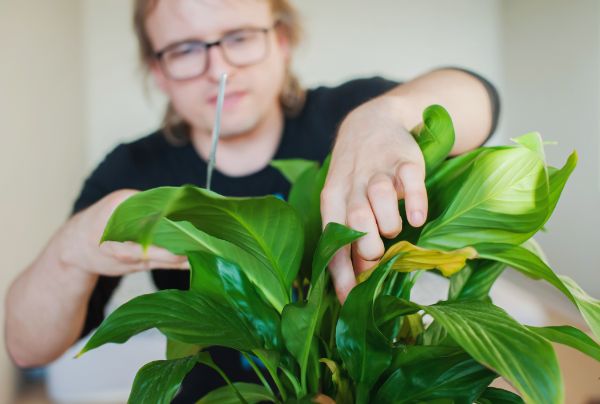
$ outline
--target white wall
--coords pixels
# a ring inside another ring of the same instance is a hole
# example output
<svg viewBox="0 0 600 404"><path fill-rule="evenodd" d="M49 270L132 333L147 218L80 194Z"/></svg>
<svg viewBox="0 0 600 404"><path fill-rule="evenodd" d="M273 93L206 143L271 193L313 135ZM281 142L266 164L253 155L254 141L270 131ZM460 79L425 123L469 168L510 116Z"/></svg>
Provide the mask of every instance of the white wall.
<svg viewBox="0 0 600 404"><path fill-rule="evenodd" d="M313 85L324 82L333 83L356 76L379 74L398 79L407 79L436 67L448 65L460 65L471 68L490 78L495 84L501 81L500 46L500 2L495 0L420 0L380 0L369 2L358 0L331 0L326 3L316 0L297 0L296 3L306 21L306 41L298 53L297 67L306 84Z"/></svg>
<svg viewBox="0 0 600 404"><path fill-rule="evenodd" d="M0 183L2 190L0 217L0 245L2 249L2 266L0 272L0 325L4 322L4 295L7 287L16 274L30 262L67 215L83 176L83 115L81 84L81 59L80 12L78 0L31 1L15 0L0 0L0 48L2 52L0 67L0 117L2 146L0 150ZM3 332L0 337L0 403L12 402L14 372L4 349Z"/></svg>
<svg viewBox="0 0 600 404"><path fill-rule="evenodd" d="M132 26L132 0L84 0L82 4L83 10L84 61L86 157L86 166L89 171L119 142L136 138L155 129L162 119L163 102L162 97L154 89L150 80L145 80L137 58L138 53Z"/></svg>
<svg viewBox="0 0 600 404"><path fill-rule="evenodd" d="M558 146L547 146L549 163L561 166L574 148L579 152L579 163L566 188L554 216L548 224L548 232L538 237L548 256L555 271L575 278L584 289L596 297L600 297L600 247L598 235L600 223L600 3L596 0L567 1L563 0L504 0L503 5L503 59L505 70L504 115L504 131L512 137L533 130L540 131L546 140L559 141Z"/></svg>

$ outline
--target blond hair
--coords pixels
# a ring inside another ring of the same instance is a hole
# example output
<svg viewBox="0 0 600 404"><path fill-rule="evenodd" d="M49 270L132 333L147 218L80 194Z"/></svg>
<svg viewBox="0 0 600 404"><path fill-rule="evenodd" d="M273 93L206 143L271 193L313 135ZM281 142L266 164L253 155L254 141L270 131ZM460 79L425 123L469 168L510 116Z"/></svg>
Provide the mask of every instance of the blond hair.
<svg viewBox="0 0 600 404"><path fill-rule="evenodd" d="M134 7L133 24L139 47L141 64L147 73L150 65L154 61L155 53L146 28L146 20L157 5L159 0L134 0ZM279 29L281 30L288 40L292 49L296 47L300 41L302 34L302 29L298 12L288 0L268 0ZM286 75L279 97L280 104L286 116L291 117L295 116L301 111L305 100L305 92L297 77L291 70L288 63ZM170 101L163 119L163 130L169 141L179 143L189 140L190 126L179 117Z"/></svg>

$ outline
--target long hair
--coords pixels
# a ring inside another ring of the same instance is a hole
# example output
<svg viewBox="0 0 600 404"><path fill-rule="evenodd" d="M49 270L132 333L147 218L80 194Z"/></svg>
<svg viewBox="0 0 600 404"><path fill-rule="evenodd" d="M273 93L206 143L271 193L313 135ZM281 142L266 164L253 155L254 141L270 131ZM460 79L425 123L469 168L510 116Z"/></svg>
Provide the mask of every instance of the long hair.
<svg viewBox="0 0 600 404"><path fill-rule="evenodd" d="M134 0L133 24L139 47L141 65L146 73L154 59L154 51L146 27L146 20L157 5L159 0ZM302 34L302 30L299 14L295 8L288 0L266 0L270 3L273 14L278 25L290 43L292 49L296 48L300 41ZM303 108L305 99L305 91L297 77L290 69L291 60L288 64L285 79L279 97L279 101L284 113L288 117L296 116ZM167 139L173 143L184 143L189 140L190 132L190 127L177 113L170 101L166 109L162 124Z"/></svg>

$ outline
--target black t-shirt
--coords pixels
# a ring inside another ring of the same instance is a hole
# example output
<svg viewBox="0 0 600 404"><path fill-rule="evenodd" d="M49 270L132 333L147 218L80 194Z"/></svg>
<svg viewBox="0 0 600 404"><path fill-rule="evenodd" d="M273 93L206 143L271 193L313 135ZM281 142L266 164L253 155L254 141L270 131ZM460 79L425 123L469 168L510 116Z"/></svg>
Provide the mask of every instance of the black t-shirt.
<svg viewBox="0 0 600 404"><path fill-rule="evenodd" d="M73 212L77 212L93 204L109 193L124 188L143 190L161 186L177 186L187 184L205 187L207 164L197 153L191 143L177 146L169 143L162 132L159 131L133 142L117 146L96 169L86 181L80 195L75 203ZM393 88L399 83L378 77L353 80L336 87L320 87L308 91L304 108L298 116L285 119L283 136L273 159L300 158L322 162L329 152L338 126L347 113L359 105ZM275 194L286 198L290 187L285 178L275 169L268 165L262 169L250 175L239 177L231 177L214 169L211 187L215 192L228 196L259 196ZM192 403L209 391L224 384L216 372L199 364L185 379L180 393L173 403ZM88 310L82 337L99 325L104 317L104 308L122 278L100 276L88 304ZM224 348L215 347L210 349L215 360L232 380L259 382L255 375L238 353ZM157 289L189 289L188 271L170 271L157 269L152 271L152 277ZM488 88L494 111L494 128L498 115L498 97L493 87L481 77L474 74Z"/></svg>

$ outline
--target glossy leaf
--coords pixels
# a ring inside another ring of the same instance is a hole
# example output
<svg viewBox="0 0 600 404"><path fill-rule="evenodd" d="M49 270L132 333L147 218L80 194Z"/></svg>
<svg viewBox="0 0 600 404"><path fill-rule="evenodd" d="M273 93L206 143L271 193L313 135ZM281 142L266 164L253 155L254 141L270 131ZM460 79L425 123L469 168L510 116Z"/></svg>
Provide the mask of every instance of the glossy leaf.
<svg viewBox="0 0 600 404"><path fill-rule="evenodd" d="M219 345L245 351L262 348L262 341L255 335L259 333L248 332L252 326L241 319L235 308L224 302L196 292L173 290L166 290L136 297L118 308L107 317L85 345L79 355L107 343L123 343L133 336L143 331L153 328L157 328L168 337L188 344L203 345Z"/></svg>
<svg viewBox="0 0 600 404"><path fill-rule="evenodd" d="M431 249L427 249L416 246L406 241L400 241L388 249L382 258L380 262L387 262L392 258L396 256L400 256L393 265L392 269L398 272L411 272L417 270L424 270L437 269L441 271L444 276L450 276L464 268L467 259L473 259L477 257L477 253L474 249L469 247L458 250L450 251L446 251ZM358 277L358 282L362 282L370 276L374 269L372 269L361 273Z"/></svg>
<svg viewBox="0 0 600 404"><path fill-rule="evenodd" d="M314 278L307 302L300 302L286 306L282 314L282 332L287 348L297 360L300 366L302 385L306 390L306 376L310 350L314 344L315 332L323 314L322 307L327 278L324 273L330 261L339 249L361 237L364 233L358 232L345 226L335 223L328 223L318 243L313 262L313 274Z"/></svg>
<svg viewBox="0 0 600 404"><path fill-rule="evenodd" d="M188 222L183 221L175 222L163 217L157 224L154 233L153 244L165 248L178 255L186 255L191 252L205 252L213 254L238 265L255 286L259 293L277 309L282 310L284 303L289 300L287 287L281 283L280 279L274 271L269 271L259 259L233 243L212 236L198 229Z"/></svg>
<svg viewBox="0 0 600 404"><path fill-rule="evenodd" d="M233 384L235 388L231 386L224 386L214 390L202 397L196 404L239 404L240 400L235 390L236 388L248 404L255 404L265 402L275 402L275 398L264 386L248 383L238 382Z"/></svg>
<svg viewBox="0 0 600 404"><path fill-rule="evenodd" d="M480 363L491 368L506 379L522 393L527 403L564 403L564 389L556 356L551 344L545 339L515 321L503 310L491 304L480 301L459 301L450 303L443 303L421 307L435 319L462 348Z"/></svg>
<svg viewBox="0 0 600 404"><path fill-rule="evenodd" d="M198 360L195 356L189 356L184 358L173 360L161 360L148 363L139 370L135 377L128 401L128 404L144 404L148 403L169 404L177 393L182 382L185 377L192 369Z"/></svg>
<svg viewBox="0 0 600 404"><path fill-rule="evenodd" d="M366 402L372 387L382 372L388 367L391 360L391 345L383 334L377 328L374 316L374 305L383 281L390 271L395 258L379 266L366 281L353 288L342 307L336 329L336 339L338 352L349 374L356 384L356 400L358 404Z"/></svg>
<svg viewBox="0 0 600 404"><path fill-rule="evenodd" d="M553 285L572 301L578 308L587 323L596 337L600 339L600 300L595 299L587 294L571 279L565 276L557 276L547 264L535 254L524 247L498 244L483 244L474 246L481 257L501 262L509 266L534 279L543 279Z"/></svg>
<svg viewBox="0 0 600 404"><path fill-rule="evenodd" d="M526 147L517 147L502 149L480 154L473 162L468 175L452 200L440 216L426 225L421 234L419 245L429 248L455 249L487 241L503 243L520 244L541 228L547 219L549 206L549 186L545 163L537 153Z"/></svg>
<svg viewBox="0 0 600 404"><path fill-rule="evenodd" d="M407 349L416 348L421 352L425 354L418 359L397 368L386 380L378 391L374 401L378 403L411 403L444 398L453 399L457 402L472 403L498 375L477 362L462 350L455 348L440 352L440 347L422 347L412 346ZM426 353L432 349L433 353Z"/></svg>
<svg viewBox="0 0 600 404"><path fill-rule="evenodd" d="M600 346L590 337L579 329L569 326L558 326L538 327L528 326L528 328L543 337L553 342L565 345L575 349L591 357L600 362Z"/></svg>
<svg viewBox="0 0 600 404"><path fill-rule="evenodd" d="M315 284L324 271L326 270L329 263L337 251L341 248L355 241L364 235L365 233L357 231L338 223L330 222L326 227L317 244L312 264L312 271L311 284Z"/></svg>
<svg viewBox="0 0 600 404"><path fill-rule="evenodd" d="M279 286L275 289L284 289L287 295L284 300L275 302L280 310L289 300L289 291L300 265L303 248L303 238L298 236L302 230L302 224L296 212L287 204L274 196L245 198L224 197L213 192L191 186L181 187L161 187L134 195L119 206L112 215L105 230L103 240L124 241L135 241L145 246L152 244L155 231L162 218L167 218L174 222L187 221L202 231L212 236L235 244L260 261L266 271L270 271L278 280Z"/></svg>
<svg viewBox="0 0 600 404"><path fill-rule="evenodd" d="M436 169L446 158L449 154L455 142L455 136L453 124L449 114L441 105L431 105L424 110L423 115L423 123L411 131L422 151L426 167L426 172L428 175Z"/></svg>
<svg viewBox="0 0 600 404"><path fill-rule="evenodd" d="M280 333L280 318L277 312L262 300L251 283L240 268L235 264L211 254L200 252L195 252L188 255L191 266L191 272L190 289L205 296L212 296L215 300L222 299L235 311L237 317L240 321L240 326L246 326L245 333L250 334L262 341L261 348L280 351L283 345Z"/></svg>

